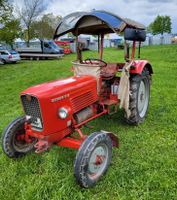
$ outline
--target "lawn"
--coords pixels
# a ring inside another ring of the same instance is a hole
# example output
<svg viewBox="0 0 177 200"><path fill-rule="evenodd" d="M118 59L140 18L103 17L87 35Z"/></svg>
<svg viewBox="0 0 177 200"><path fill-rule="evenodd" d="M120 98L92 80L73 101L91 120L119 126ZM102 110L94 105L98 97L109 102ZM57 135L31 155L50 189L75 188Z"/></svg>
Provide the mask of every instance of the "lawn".
<svg viewBox="0 0 177 200"><path fill-rule="evenodd" d="M154 71L151 93L151 98L148 115L144 123L138 126L130 126L126 124L121 110L110 119L108 116L104 116L89 123L94 126L93 130L84 129L86 133L101 129L114 132L120 138L120 149L113 149L113 158L112 163L107 173L95 187L90 189L81 189L76 183L73 174L73 164L76 154L75 150L57 147L53 147L51 150L40 155L31 154L17 160L13 160L6 157L0 147L0 200L29 199L35 200L70 199L91 199L110 200L114 199L121 200L143 199L168 200L177 199L177 45L160 46L144 47L142 50L142 58L148 58L152 64ZM72 75L70 70L71 60L75 60L75 54L65 56L62 60L42 61L22 61L18 64L0 65L0 135L7 124L16 117L23 114L19 99L19 93L30 86ZM112 62L120 61L124 52L113 49L105 49L105 60ZM92 57L97 53L86 51L84 57Z"/></svg>

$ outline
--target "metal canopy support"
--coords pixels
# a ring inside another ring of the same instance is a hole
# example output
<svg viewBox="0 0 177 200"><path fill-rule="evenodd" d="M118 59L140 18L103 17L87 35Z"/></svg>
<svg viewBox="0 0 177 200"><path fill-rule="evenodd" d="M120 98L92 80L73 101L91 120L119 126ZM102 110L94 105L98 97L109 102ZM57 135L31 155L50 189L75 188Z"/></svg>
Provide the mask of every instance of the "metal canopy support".
<svg viewBox="0 0 177 200"><path fill-rule="evenodd" d="M138 58L140 58L140 55L141 51L140 53L141 49L141 42L139 42L139 46L138 53Z"/></svg>
<svg viewBox="0 0 177 200"><path fill-rule="evenodd" d="M124 57L126 61L128 61L130 57L129 54L130 56L129 52L130 48L129 47L129 43L127 43L126 39L124 42Z"/></svg>
<svg viewBox="0 0 177 200"><path fill-rule="evenodd" d="M136 45L136 41L133 41L132 54L132 59L133 61L135 57Z"/></svg>
<svg viewBox="0 0 177 200"><path fill-rule="evenodd" d="M80 60L79 55L78 42L78 35L76 35L76 50L77 56L77 60Z"/></svg>
<svg viewBox="0 0 177 200"><path fill-rule="evenodd" d="M100 49L100 60L102 60L103 54L103 46L104 38L104 34L101 34L101 38Z"/></svg>
<svg viewBox="0 0 177 200"><path fill-rule="evenodd" d="M98 35L98 54L100 51L100 35Z"/></svg>
<svg viewBox="0 0 177 200"><path fill-rule="evenodd" d="M80 44L79 45L78 37L78 33L76 30L76 47L77 59L81 64L82 60L82 48Z"/></svg>

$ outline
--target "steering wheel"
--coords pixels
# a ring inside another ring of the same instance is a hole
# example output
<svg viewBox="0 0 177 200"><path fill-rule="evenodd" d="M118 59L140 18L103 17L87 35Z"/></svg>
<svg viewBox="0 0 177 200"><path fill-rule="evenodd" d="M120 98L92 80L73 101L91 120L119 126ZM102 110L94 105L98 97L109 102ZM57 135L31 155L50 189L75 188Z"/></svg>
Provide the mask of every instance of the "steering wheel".
<svg viewBox="0 0 177 200"><path fill-rule="evenodd" d="M107 63L104 61L100 59L88 58L84 60L85 64L96 64L100 66L102 68L107 66Z"/></svg>

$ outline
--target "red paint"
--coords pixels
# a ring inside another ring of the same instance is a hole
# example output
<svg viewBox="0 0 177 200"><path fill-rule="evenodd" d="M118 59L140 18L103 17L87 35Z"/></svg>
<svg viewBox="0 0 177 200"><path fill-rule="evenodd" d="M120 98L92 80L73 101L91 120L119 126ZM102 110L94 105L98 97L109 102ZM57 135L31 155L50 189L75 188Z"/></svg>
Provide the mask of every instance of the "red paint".
<svg viewBox="0 0 177 200"><path fill-rule="evenodd" d="M70 46L70 42L68 41L55 41L56 44L62 48L63 48L64 52L64 54L68 54L72 53Z"/></svg>
<svg viewBox="0 0 177 200"><path fill-rule="evenodd" d="M81 109L85 107L85 105L86 105L92 104L98 100L96 81L95 77L89 76L83 76L81 77L72 77L65 79L51 82L38 85L30 88L22 92L21 95L26 94L28 94L37 97L40 103L41 112L44 126L43 131L40 132L40 135L46 136L51 134L65 130L67 127L67 122L72 119L72 113L74 113L74 109L78 109L77 108ZM69 115L66 119L62 120L60 119L58 115L58 110L62 107L69 107L70 109ZM91 93L93 97L88 99L88 104L87 103L87 99L84 100L85 102L81 104L81 102L77 102L78 105L72 104L72 102L75 102L75 99L86 93ZM65 95L70 95L65 98L62 99L55 102L52 102L52 100L59 98ZM34 130L33 133L38 133L38 132Z"/></svg>
<svg viewBox="0 0 177 200"><path fill-rule="evenodd" d="M131 68L130 73L135 74L141 74L145 66L147 67L151 75L153 72L152 67L148 61L146 60L135 60L133 65L134 69L132 69Z"/></svg>

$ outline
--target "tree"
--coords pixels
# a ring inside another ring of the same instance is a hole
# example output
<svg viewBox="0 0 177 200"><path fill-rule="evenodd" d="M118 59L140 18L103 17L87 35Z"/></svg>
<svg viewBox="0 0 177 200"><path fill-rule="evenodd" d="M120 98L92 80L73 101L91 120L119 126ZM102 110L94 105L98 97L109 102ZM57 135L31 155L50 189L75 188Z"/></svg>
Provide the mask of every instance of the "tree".
<svg viewBox="0 0 177 200"><path fill-rule="evenodd" d="M31 29L32 24L41 14L44 10L43 1L41 0L23 0L23 3L21 8L17 7L16 11L19 17L20 19L21 17L22 22L24 25L26 29L27 37L26 36L27 46L29 46L29 42L31 38L32 40L32 33L30 29Z"/></svg>
<svg viewBox="0 0 177 200"><path fill-rule="evenodd" d="M42 20L43 21L48 23L52 28L54 30L57 28L58 24L62 17L60 16L56 16L52 14L54 13L50 13L43 15Z"/></svg>
<svg viewBox="0 0 177 200"><path fill-rule="evenodd" d="M4 21L8 20L10 15L11 15L13 9L11 5L9 4L8 0L0 0L0 22L2 25Z"/></svg>
<svg viewBox="0 0 177 200"><path fill-rule="evenodd" d="M3 28L0 29L0 41L6 42L5 43L10 45L12 48L15 39L19 37L19 34L21 29L20 25L20 21L19 20L14 18L14 19L9 20L5 22Z"/></svg>
<svg viewBox="0 0 177 200"><path fill-rule="evenodd" d="M13 9L12 5L6 0L0 0L0 26L1 24L0 33L0 41L2 41L6 43L6 44L10 44L12 48L12 45L14 41L18 36L21 29L20 25L20 21L14 17L12 13Z"/></svg>
<svg viewBox="0 0 177 200"><path fill-rule="evenodd" d="M171 33L171 20L170 16L162 16L158 15L153 22L149 25L148 30L154 34L161 34L163 36L164 33Z"/></svg>
<svg viewBox="0 0 177 200"><path fill-rule="evenodd" d="M59 16L55 16L51 13L43 15L41 19L32 23L31 29L33 34L34 34L34 36L38 38L42 38L51 39L53 36L55 30L57 26L59 21L62 18Z"/></svg>

